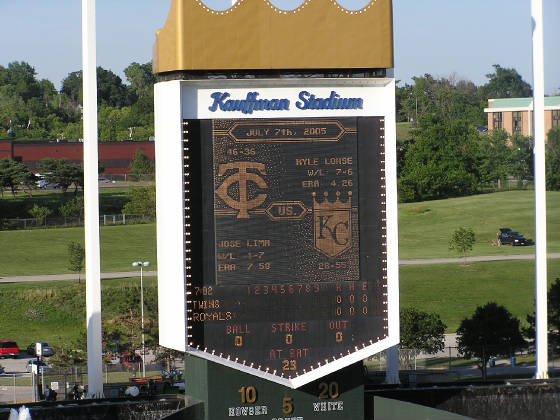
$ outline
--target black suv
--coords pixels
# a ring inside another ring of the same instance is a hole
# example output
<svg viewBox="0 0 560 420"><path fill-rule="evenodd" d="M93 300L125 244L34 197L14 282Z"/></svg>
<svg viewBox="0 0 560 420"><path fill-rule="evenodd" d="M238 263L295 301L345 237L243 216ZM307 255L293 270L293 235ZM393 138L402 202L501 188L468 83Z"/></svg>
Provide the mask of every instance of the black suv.
<svg viewBox="0 0 560 420"><path fill-rule="evenodd" d="M53 356L56 353L54 349L45 342L41 342L42 346L42 356L47 357ZM27 348L27 353L30 355L36 355L36 343L31 343Z"/></svg>
<svg viewBox="0 0 560 420"><path fill-rule="evenodd" d="M509 228L500 228L500 232L498 235L498 243L503 245L508 244L515 246L524 246L531 245L532 241L527 239L521 234L517 232L513 231Z"/></svg>

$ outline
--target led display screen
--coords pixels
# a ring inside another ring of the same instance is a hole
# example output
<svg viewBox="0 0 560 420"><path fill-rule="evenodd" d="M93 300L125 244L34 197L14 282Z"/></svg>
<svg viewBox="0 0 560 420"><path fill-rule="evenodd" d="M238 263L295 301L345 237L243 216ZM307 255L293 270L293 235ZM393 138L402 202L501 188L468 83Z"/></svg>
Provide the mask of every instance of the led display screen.
<svg viewBox="0 0 560 420"><path fill-rule="evenodd" d="M187 349L200 351L283 378L291 379L333 362L388 337L387 289L384 121L381 117L345 117L345 118L197 120L183 120L184 177L186 340Z"/></svg>

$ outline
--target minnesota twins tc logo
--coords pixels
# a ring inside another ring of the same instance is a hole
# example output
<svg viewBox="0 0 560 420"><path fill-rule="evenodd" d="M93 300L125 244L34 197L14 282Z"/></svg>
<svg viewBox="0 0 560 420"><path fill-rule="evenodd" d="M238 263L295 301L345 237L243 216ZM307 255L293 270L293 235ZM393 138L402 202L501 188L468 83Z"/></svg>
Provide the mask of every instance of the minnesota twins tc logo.
<svg viewBox="0 0 560 420"><path fill-rule="evenodd" d="M352 243L351 238L351 200L352 192L348 190L348 199L346 203L340 202L340 191L336 192L336 201L331 203L328 199L328 193L324 192L324 199L322 203L317 202L315 198L316 194L313 193L314 236L314 240L315 248L330 257L334 257L342 253L351 247Z"/></svg>
<svg viewBox="0 0 560 420"><path fill-rule="evenodd" d="M226 178L216 191L216 194L230 207L239 211L237 215L237 219L245 219L249 218L248 210L252 209L262 204L267 198L267 194L258 194L252 199L248 200L248 183L252 182L262 189L266 189L267 185L263 178L258 173L266 175L265 165L257 162L234 162L219 165L218 176L223 176L228 170L236 170L236 172ZM234 184L238 184L238 200L230 196L228 192L229 187ZM246 171L249 169L255 170L259 173Z"/></svg>

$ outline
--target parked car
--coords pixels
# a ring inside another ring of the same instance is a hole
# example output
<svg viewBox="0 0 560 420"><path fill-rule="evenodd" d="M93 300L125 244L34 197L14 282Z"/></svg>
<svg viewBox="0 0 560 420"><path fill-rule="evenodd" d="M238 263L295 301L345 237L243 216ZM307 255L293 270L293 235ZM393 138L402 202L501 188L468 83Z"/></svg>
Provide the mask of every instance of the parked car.
<svg viewBox="0 0 560 420"><path fill-rule="evenodd" d="M109 180L111 179L103 178L99 178L98 181L100 183L113 183L116 181Z"/></svg>
<svg viewBox="0 0 560 420"><path fill-rule="evenodd" d="M500 232L498 235L498 243L503 245L508 244L515 246L521 246L532 245L533 241L526 239L521 233L514 231L509 228L500 228Z"/></svg>
<svg viewBox="0 0 560 420"><path fill-rule="evenodd" d="M32 366L35 365L38 367L38 370L45 370L51 368L44 361L35 359L31 359L27 361L26 369L27 373L32 371Z"/></svg>
<svg viewBox="0 0 560 420"><path fill-rule="evenodd" d="M16 342L12 340L0 340L0 357L10 357L17 358L19 354L19 349Z"/></svg>
<svg viewBox="0 0 560 420"><path fill-rule="evenodd" d="M43 189L47 188L48 184L49 184L46 180L42 179L36 181L37 186L39 189Z"/></svg>
<svg viewBox="0 0 560 420"><path fill-rule="evenodd" d="M134 364L138 364L142 362L142 360L141 356L135 353L132 353L124 352L120 354L120 361L122 365L128 368L129 367L133 366Z"/></svg>
<svg viewBox="0 0 560 420"><path fill-rule="evenodd" d="M41 342L42 346L42 356L46 357L50 357L56 353L54 349L45 342ZM36 352L36 346L37 342L34 342L27 347L27 353L34 356L36 355L35 350Z"/></svg>

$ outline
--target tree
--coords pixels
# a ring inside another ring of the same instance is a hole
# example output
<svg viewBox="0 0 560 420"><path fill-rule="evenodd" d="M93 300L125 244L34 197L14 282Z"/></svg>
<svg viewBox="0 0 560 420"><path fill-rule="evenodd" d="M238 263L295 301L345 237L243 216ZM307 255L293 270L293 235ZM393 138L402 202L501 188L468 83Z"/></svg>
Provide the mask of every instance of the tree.
<svg viewBox="0 0 560 420"><path fill-rule="evenodd" d="M448 122L441 117L430 115L420 119L418 130L413 130L414 143L409 146L405 156L405 161L399 181L399 190L408 192L405 197L401 192L399 198L403 201L438 199L459 196L470 195L477 191L480 185L478 170L476 164L478 134L466 121Z"/></svg>
<svg viewBox="0 0 560 420"><path fill-rule="evenodd" d="M83 169L79 164L70 163L65 159L56 160L51 158L45 158L40 161L39 166L41 173L45 174L45 178L49 183L58 184L64 193L72 185L74 185L74 193L76 194L79 187L83 186Z"/></svg>
<svg viewBox="0 0 560 420"><path fill-rule="evenodd" d="M75 197L74 199L66 201L65 203L60 206L58 210L60 214L64 217L83 217L84 213L84 197Z"/></svg>
<svg viewBox="0 0 560 420"><path fill-rule="evenodd" d="M510 166L510 174L516 178L521 185L523 180L529 180L533 179L534 170L533 159L533 139L530 137L523 136L519 134L515 134L510 140L512 145L511 147Z"/></svg>
<svg viewBox="0 0 560 420"><path fill-rule="evenodd" d="M71 241L68 245L69 266L68 269L78 274L78 283L80 283L80 274L83 268L84 264L85 255L85 251L83 247L79 242Z"/></svg>
<svg viewBox="0 0 560 420"><path fill-rule="evenodd" d="M97 93L100 104L116 107L123 107L129 105L131 103L129 94L127 88L123 83L121 78L109 70L106 70L101 67L97 67L97 72L98 86Z"/></svg>
<svg viewBox="0 0 560 420"><path fill-rule="evenodd" d="M466 358L477 357L480 361L479 369L481 369L484 379L486 379L486 364L491 357L502 356L512 356L516 350L521 348L526 344L521 334L519 324L519 320L512 315L505 307L501 306L494 302L490 302L485 305L477 307L472 317L463 319L457 331L457 337L458 351Z"/></svg>
<svg viewBox="0 0 560 420"><path fill-rule="evenodd" d="M38 225L42 225L45 221L47 216L52 213L50 209L46 207L42 206L39 206L35 203L32 209L29 210L29 213L32 217L36 219Z"/></svg>
<svg viewBox="0 0 560 420"><path fill-rule="evenodd" d="M506 131L502 130L493 130L479 135L478 152L478 167L482 184L496 183L497 188L500 188L503 181L513 172L512 167L512 148L508 146L508 135Z"/></svg>
<svg viewBox="0 0 560 420"><path fill-rule="evenodd" d="M140 214L155 217L155 199L156 195L154 186L147 186L149 187L133 188L128 191L127 196L129 197L130 201L123 206L122 211L123 214Z"/></svg>
<svg viewBox="0 0 560 420"><path fill-rule="evenodd" d="M165 369L170 373L176 369L175 360L184 358L184 353L165 347L157 345L154 349L153 352L155 360L153 360L157 362L165 365Z"/></svg>
<svg viewBox="0 0 560 420"><path fill-rule="evenodd" d="M548 332L548 340L549 344L554 350L556 353L560 348L560 278L556 278L554 282L551 285L547 295ZM533 313L527 315L526 319L530 327L523 329L523 333L528 339L535 340L535 332L536 318L534 310Z"/></svg>
<svg viewBox="0 0 560 420"><path fill-rule="evenodd" d="M400 120L414 122L416 127L421 118L430 115L436 115L449 122L466 120L473 125L485 125L486 118L483 110L486 102L482 100L477 91L477 87L471 81L459 80L453 75L446 78L436 79L429 74L419 77L413 77L414 85L407 85L397 88L396 92L397 106Z"/></svg>
<svg viewBox="0 0 560 420"><path fill-rule="evenodd" d="M475 242L475 234L472 228L468 228L460 227L454 231L449 242L449 249L454 250L463 255L466 265L467 252L472 250L473 246Z"/></svg>
<svg viewBox="0 0 560 420"><path fill-rule="evenodd" d="M143 124L153 125L153 95L154 91L153 87L156 81L156 78L152 71L152 63L150 62L143 64L139 64L133 61L124 71L125 75L130 84L129 88L137 100L132 106L132 111L135 117L139 117L137 122Z"/></svg>
<svg viewBox="0 0 560 420"><path fill-rule="evenodd" d="M134 354L136 349L141 348L142 343L141 338L141 318L137 310L133 310L131 306L121 314L113 318L106 321L103 326L104 342L108 344L111 341L115 341L119 343L119 350L125 353Z"/></svg>
<svg viewBox="0 0 560 420"><path fill-rule="evenodd" d="M24 62L13 62L6 67L0 66L0 121L10 123L6 130L0 130L0 138L19 139L46 139L50 140L79 139L82 135L81 122L82 85L82 71L71 72L63 81L60 93L56 89L53 83L47 80L37 80L34 67ZM97 67L99 110L99 140L115 139L146 140L153 135L153 86L156 77L151 73L151 63L141 64L133 63L124 70L131 85L125 85L120 77L108 70Z"/></svg>
<svg viewBox="0 0 560 420"><path fill-rule="evenodd" d="M56 347L56 353L49 358L49 364L60 367L69 367L75 364L81 364L87 361L87 334L85 330L81 330L79 334L78 338L72 342L67 344L65 349L64 346Z"/></svg>
<svg viewBox="0 0 560 420"><path fill-rule="evenodd" d="M522 98L532 96L532 90L529 84L522 80L522 78L514 68L502 68L499 64L493 65L494 73L490 73L485 76L490 80L485 85L481 87L481 91L486 98L513 98L517 97Z"/></svg>
<svg viewBox="0 0 560 420"><path fill-rule="evenodd" d="M443 350L445 345L444 340L444 334L446 326L441 320L438 314L420 311L414 308L403 308L400 313L400 337L401 339L399 348L412 351L408 353L400 352L403 356L402 360L410 369L410 356L416 357L421 352L433 354Z"/></svg>
<svg viewBox="0 0 560 420"><path fill-rule="evenodd" d="M98 82L97 89L97 96L100 105L115 106L122 107L130 104L130 98L126 87L119 76L115 75L112 71L104 69L98 65L96 72ZM83 101L82 84L82 71L78 71L69 73L68 77L63 80L61 92L68 96L71 100L79 104Z"/></svg>
<svg viewBox="0 0 560 420"><path fill-rule="evenodd" d="M560 190L560 127L557 126L551 129L548 134L548 140L546 146L546 184L548 190Z"/></svg>
<svg viewBox="0 0 560 420"><path fill-rule="evenodd" d="M25 101L40 94L41 90L38 82L36 79L36 71L32 66L25 62L16 62L9 63L7 69L7 79L6 83L14 87L15 88L14 93Z"/></svg>
<svg viewBox="0 0 560 420"><path fill-rule="evenodd" d="M45 80L37 80L35 69L30 65L24 62L12 62L5 68L0 65L0 121L11 122L6 131L0 131L0 138L27 139L62 139L70 137L79 138L73 135L75 129L67 130L67 125L79 124L81 116L79 105L82 101L81 84L81 72L73 72L65 79L60 94L55 88L52 82ZM131 95L126 87L118 77L98 68L100 83L100 103L113 105L118 100L118 107L130 105Z"/></svg>
<svg viewBox="0 0 560 420"><path fill-rule="evenodd" d="M146 157L142 150L136 150L135 156L130 165L130 169L129 173L133 178L138 179L142 176L153 175L155 167L153 162Z"/></svg>
<svg viewBox="0 0 560 420"><path fill-rule="evenodd" d="M35 187L35 182L36 178L33 174L23 163L4 158L0 160L0 189L3 195L4 189L9 188L11 191L13 196L15 196L15 192L19 185L25 185L30 189Z"/></svg>
<svg viewBox="0 0 560 420"><path fill-rule="evenodd" d="M76 71L68 74L68 75L62 82L61 93L65 94L75 105L81 104L83 101L82 91L83 87L82 75L82 71Z"/></svg>
<svg viewBox="0 0 560 420"><path fill-rule="evenodd" d="M115 306L114 314L104 321L103 330L103 339L104 343L109 344L109 340L118 342L119 347L119 351L133 355L137 349L141 348L142 342L141 303L140 286L132 287L124 297L122 295L122 290L105 290L103 298L106 301L111 301ZM147 348L154 348L157 342L158 331L157 328L157 292L155 288L148 287L144 287L144 321L145 343ZM110 351L110 347L105 347L105 351Z"/></svg>

